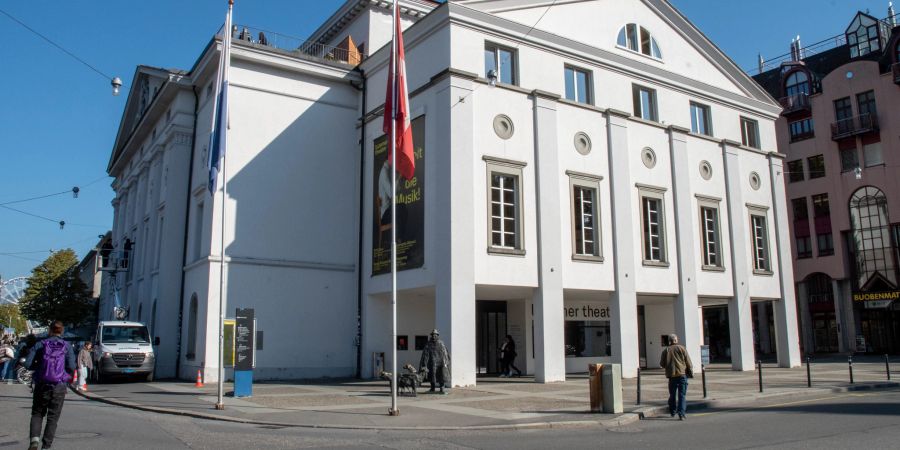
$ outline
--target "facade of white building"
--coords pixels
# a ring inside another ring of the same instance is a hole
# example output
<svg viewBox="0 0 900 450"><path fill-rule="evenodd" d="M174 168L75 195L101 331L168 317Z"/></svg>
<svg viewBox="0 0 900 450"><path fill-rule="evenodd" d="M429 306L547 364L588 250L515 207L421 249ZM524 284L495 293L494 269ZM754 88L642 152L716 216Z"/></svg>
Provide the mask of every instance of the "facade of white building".
<svg viewBox="0 0 900 450"><path fill-rule="evenodd" d="M702 345L738 370L751 370L761 346L776 350L780 366L800 365L782 163L776 149L774 124L781 107L665 0L608 1L474 0L438 4L423 0L401 0L417 170L398 190L399 277L398 343L391 342L390 274L384 273L391 223L384 213L391 194L384 186L383 108L390 35L390 1L349 0L303 44L241 28L233 42L224 230L228 316L238 307L254 307L262 341L256 356L256 378L370 377L395 344L399 362L417 364L424 337L436 327L452 354L452 384L475 385L477 374L498 372L497 349L507 333L519 344L516 365L543 382L558 381L594 362L621 362L624 376L634 376L639 366L655 367L662 348L661 335L677 333L698 362ZM208 194L206 172L215 70L220 42L214 39L188 73L139 67L109 167L117 194L114 242L135 242L129 268L108 285L102 314L109 314L115 285L130 319L148 322L160 338L157 375L189 377L203 368L211 381L216 369L222 193Z"/></svg>

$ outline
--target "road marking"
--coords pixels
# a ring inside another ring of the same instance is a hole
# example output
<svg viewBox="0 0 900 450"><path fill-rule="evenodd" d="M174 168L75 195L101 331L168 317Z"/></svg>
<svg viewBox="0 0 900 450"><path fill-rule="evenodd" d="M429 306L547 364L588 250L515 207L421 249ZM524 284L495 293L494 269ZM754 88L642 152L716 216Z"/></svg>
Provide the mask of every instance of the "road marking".
<svg viewBox="0 0 900 450"><path fill-rule="evenodd" d="M850 392L840 395L802 400L791 402L787 402L775 404L752 407L738 408L702 413L690 414L694 417L700 417L724 413L747 411L752 410L774 408L821 401L837 399L849 396L858 397L862 397L890 395L895 395L900 394L900 391L892 390L887 390L885 391L866 393L856 393Z"/></svg>

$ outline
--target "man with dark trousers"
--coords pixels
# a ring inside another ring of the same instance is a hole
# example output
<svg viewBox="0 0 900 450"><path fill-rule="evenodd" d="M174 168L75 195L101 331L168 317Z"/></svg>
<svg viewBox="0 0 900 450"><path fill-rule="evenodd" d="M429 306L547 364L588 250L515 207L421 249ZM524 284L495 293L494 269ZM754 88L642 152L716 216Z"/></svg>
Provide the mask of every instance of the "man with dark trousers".
<svg viewBox="0 0 900 450"><path fill-rule="evenodd" d="M665 369L666 375L668 379L669 395L668 403L670 415L673 417L677 414L680 420L685 420L686 416L686 402L685 398L688 385L688 378L692 376L692 363L688 353L684 346L678 344L678 337L674 334L669 334L669 344L663 351L660 360L660 366Z"/></svg>
<svg viewBox="0 0 900 450"><path fill-rule="evenodd" d="M24 366L34 371L33 378L34 383L32 413L30 425L30 443L29 450L46 449L51 448L54 438L57 425L66 395L67 385L76 367L75 355L71 346L61 338L64 331L64 327L61 321L55 321L50 324L48 338L36 344L30 353ZM48 419L44 428L43 426L44 416Z"/></svg>

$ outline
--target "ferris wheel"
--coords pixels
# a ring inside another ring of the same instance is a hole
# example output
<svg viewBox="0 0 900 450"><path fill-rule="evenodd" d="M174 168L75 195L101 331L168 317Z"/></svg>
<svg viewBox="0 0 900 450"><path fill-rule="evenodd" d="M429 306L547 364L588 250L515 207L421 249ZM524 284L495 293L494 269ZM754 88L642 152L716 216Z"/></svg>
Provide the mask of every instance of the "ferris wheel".
<svg viewBox="0 0 900 450"><path fill-rule="evenodd" d="M2 285L0 285L0 304L7 304L18 305L20 300L25 296L25 290L27 286L28 277L17 277L2 281Z"/></svg>

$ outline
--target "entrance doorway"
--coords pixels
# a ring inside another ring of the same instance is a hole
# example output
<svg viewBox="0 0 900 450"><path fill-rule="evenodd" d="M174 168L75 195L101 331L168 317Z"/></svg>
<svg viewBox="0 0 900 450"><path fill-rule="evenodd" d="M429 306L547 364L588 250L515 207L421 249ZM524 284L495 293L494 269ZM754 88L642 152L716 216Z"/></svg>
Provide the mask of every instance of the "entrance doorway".
<svg viewBox="0 0 900 450"><path fill-rule="evenodd" d="M476 342L478 374L500 374L499 350L507 333L507 303L503 301L477 301L476 308Z"/></svg>
<svg viewBox="0 0 900 450"><path fill-rule="evenodd" d="M707 306L702 308L703 314L704 344L709 346L710 356L710 362L717 363L731 363L730 333L728 317L728 306Z"/></svg>

